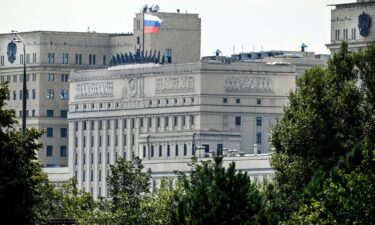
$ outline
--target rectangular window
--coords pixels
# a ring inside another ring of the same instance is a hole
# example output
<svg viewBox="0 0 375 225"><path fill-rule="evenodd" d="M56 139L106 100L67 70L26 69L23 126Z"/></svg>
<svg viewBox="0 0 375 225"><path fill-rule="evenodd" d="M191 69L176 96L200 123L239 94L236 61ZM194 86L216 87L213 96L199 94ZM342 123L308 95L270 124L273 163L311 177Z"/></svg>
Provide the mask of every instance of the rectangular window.
<svg viewBox="0 0 375 225"><path fill-rule="evenodd" d="M154 157L154 146L152 144L151 149L151 157Z"/></svg>
<svg viewBox="0 0 375 225"><path fill-rule="evenodd" d="M159 157L162 157L162 147L163 146L159 145Z"/></svg>
<svg viewBox="0 0 375 225"><path fill-rule="evenodd" d="M236 98L236 103L239 104L240 104L240 98Z"/></svg>
<svg viewBox="0 0 375 225"><path fill-rule="evenodd" d="M36 81L36 73L33 73L32 76L32 81Z"/></svg>
<svg viewBox="0 0 375 225"><path fill-rule="evenodd" d="M241 117L240 116L236 116L235 119L235 125L237 126L241 126Z"/></svg>
<svg viewBox="0 0 375 225"><path fill-rule="evenodd" d="M69 98L69 91L66 89L62 89L61 91L60 98L64 100L68 100Z"/></svg>
<svg viewBox="0 0 375 225"><path fill-rule="evenodd" d="M17 81L17 75L13 75L13 82L16 83Z"/></svg>
<svg viewBox="0 0 375 225"><path fill-rule="evenodd" d="M335 30L335 40L338 40L336 41L340 40L340 30Z"/></svg>
<svg viewBox="0 0 375 225"><path fill-rule="evenodd" d="M13 100L16 100L17 99L17 95L16 91L13 91Z"/></svg>
<svg viewBox="0 0 375 225"><path fill-rule="evenodd" d="M54 80L54 74L52 73L48 73L47 80L51 82L55 81Z"/></svg>
<svg viewBox="0 0 375 225"><path fill-rule="evenodd" d="M53 128L48 127L47 130L47 137L53 137Z"/></svg>
<svg viewBox="0 0 375 225"><path fill-rule="evenodd" d="M124 141L123 139L124 145L125 147L127 144L127 135L125 133L124 137Z"/></svg>
<svg viewBox="0 0 375 225"><path fill-rule="evenodd" d="M175 145L175 156L178 156L179 154L179 146L177 145Z"/></svg>
<svg viewBox="0 0 375 225"><path fill-rule="evenodd" d="M106 55L103 55L103 65L106 65Z"/></svg>
<svg viewBox="0 0 375 225"><path fill-rule="evenodd" d="M60 146L60 157L66 157L67 155L67 147L65 146Z"/></svg>
<svg viewBox="0 0 375 225"><path fill-rule="evenodd" d="M90 54L89 57L89 65L96 65L96 55L94 55Z"/></svg>
<svg viewBox="0 0 375 225"><path fill-rule="evenodd" d="M67 118L67 112L69 111L65 110L61 110L60 113L60 117L63 118Z"/></svg>
<svg viewBox="0 0 375 225"><path fill-rule="evenodd" d="M75 55L76 59L75 57L76 63L77 64L81 65L82 63L82 54L77 54Z"/></svg>
<svg viewBox="0 0 375 225"><path fill-rule="evenodd" d="M102 160L102 153L99 153L98 159L98 163L101 164ZM100 171L99 174L101 174Z"/></svg>
<svg viewBox="0 0 375 225"><path fill-rule="evenodd" d="M30 64L30 54L27 53L26 56L26 63L29 64Z"/></svg>
<svg viewBox="0 0 375 225"><path fill-rule="evenodd" d="M4 66L4 60L5 62L4 57L5 56L1 56L0 63L1 66Z"/></svg>
<svg viewBox="0 0 375 225"><path fill-rule="evenodd" d="M54 89L47 89L47 99L54 99Z"/></svg>
<svg viewBox="0 0 375 225"><path fill-rule="evenodd" d="M261 99L257 99L257 101L256 99L257 105L261 105L262 103Z"/></svg>
<svg viewBox="0 0 375 225"><path fill-rule="evenodd" d="M54 115L54 110L46 110L46 116L49 117L53 117Z"/></svg>
<svg viewBox="0 0 375 225"><path fill-rule="evenodd" d="M60 132L61 136L60 134L61 138L67 138L67 132L68 134L67 129L68 128L61 128Z"/></svg>
<svg viewBox="0 0 375 225"><path fill-rule="evenodd" d="M184 156L188 155L187 154L187 144L184 144Z"/></svg>
<svg viewBox="0 0 375 225"><path fill-rule="evenodd" d="M352 40L356 40L356 28L352 28L351 30L352 34L351 32L351 38Z"/></svg>
<svg viewBox="0 0 375 225"><path fill-rule="evenodd" d="M151 128L152 126L152 118L148 118L148 127Z"/></svg>
<svg viewBox="0 0 375 225"><path fill-rule="evenodd" d="M52 157L53 155L53 146L51 145L47 145L46 148L46 156L48 157Z"/></svg>
<svg viewBox="0 0 375 225"><path fill-rule="evenodd" d="M146 146L143 146L143 158L147 157L146 156Z"/></svg>
<svg viewBox="0 0 375 225"><path fill-rule="evenodd" d="M61 74L61 82L68 82L69 78L69 74Z"/></svg>
<svg viewBox="0 0 375 225"><path fill-rule="evenodd" d="M32 98L35 99L36 99L36 90L34 89L32 89Z"/></svg>
<svg viewBox="0 0 375 225"><path fill-rule="evenodd" d="M186 117L184 116L181 117L182 122L182 126L185 126L186 124Z"/></svg>
<svg viewBox="0 0 375 225"><path fill-rule="evenodd" d="M33 108L32 113L32 117L35 117L35 110Z"/></svg>
<svg viewBox="0 0 375 225"><path fill-rule="evenodd" d="M134 146L135 142L135 136L136 135L132 134L131 145Z"/></svg>
<svg viewBox="0 0 375 225"><path fill-rule="evenodd" d="M228 101L228 99L227 98L223 98L223 103L227 103Z"/></svg>
<svg viewBox="0 0 375 225"><path fill-rule="evenodd" d="M170 155L170 145L167 145L167 157L171 156Z"/></svg>
<svg viewBox="0 0 375 225"><path fill-rule="evenodd" d="M261 144L262 142L262 133L258 132L256 135L256 142L257 144Z"/></svg>
<svg viewBox="0 0 375 225"><path fill-rule="evenodd" d="M137 44L140 44L140 38L141 37L137 36Z"/></svg>
<svg viewBox="0 0 375 225"><path fill-rule="evenodd" d="M256 125L258 126L262 126L262 117L256 117Z"/></svg>
<svg viewBox="0 0 375 225"><path fill-rule="evenodd" d="M20 64L24 64L24 55L22 54L20 54Z"/></svg>
<svg viewBox="0 0 375 225"><path fill-rule="evenodd" d="M174 126L177 126L178 124L178 117L176 115L174 118Z"/></svg>
<svg viewBox="0 0 375 225"><path fill-rule="evenodd" d="M343 31L343 38L344 40L348 40L348 31L349 30L345 29Z"/></svg>
<svg viewBox="0 0 375 225"><path fill-rule="evenodd" d="M61 64L68 64L68 53L62 53L61 56Z"/></svg>
<svg viewBox="0 0 375 225"><path fill-rule="evenodd" d="M195 123L195 116L194 115L190 115L190 125L194 125Z"/></svg>
<svg viewBox="0 0 375 225"><path fill-rule="evenodd" d="M19 99L22 100L23 98L23 91L21 90L19 90Z"/></svg>
<svg viewBox="0 0 375 225"><path fill-rule="evenodd" d="M157 127L160 127L160 117L157 117Z"/></svg>
<svg viewBox="0 0 375 225"><path fill-rule="evenodd" d="M165 58L165 63L172 63L172 49L168 48L166 49L165 50L165 54L164 52Z"/></svg>
<svg viewBox="0 0 375 225"><path fill-rule="evenodd" d="M32 63L36 63L36 53L33 53L32 58Z"/></svg>
<svg viewBox="0 0 375 225"><path fill-rule="evenodd" d="M54 53L48 53L48 63L53 64L55 60L54 57Z"/></svg>

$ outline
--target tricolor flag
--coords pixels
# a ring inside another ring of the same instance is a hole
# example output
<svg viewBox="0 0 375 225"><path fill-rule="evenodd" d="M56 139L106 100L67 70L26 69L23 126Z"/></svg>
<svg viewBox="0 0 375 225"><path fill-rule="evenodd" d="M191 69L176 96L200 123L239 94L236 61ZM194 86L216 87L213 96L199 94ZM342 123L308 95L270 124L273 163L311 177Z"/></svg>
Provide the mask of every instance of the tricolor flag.
<svg viewBox="0 0 375 225"><path fill-rule="evenodd" d="M144 33L155 33L160 31L160 25L162 21L161 19L156 16L151 15L147 14L145 14L144 17Z"/></svg>

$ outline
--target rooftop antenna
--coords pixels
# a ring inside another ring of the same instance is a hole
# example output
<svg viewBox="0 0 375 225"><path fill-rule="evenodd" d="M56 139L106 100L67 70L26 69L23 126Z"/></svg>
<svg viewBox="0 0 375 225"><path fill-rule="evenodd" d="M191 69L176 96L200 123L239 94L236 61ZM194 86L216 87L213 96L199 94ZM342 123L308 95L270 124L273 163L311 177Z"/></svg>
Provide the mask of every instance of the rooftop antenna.
<svg viewBox="0 0 375 225"><path fill-rule="evenodd" d="M301 52L305 52L305 51L308 46L304 43L302 43L301 47L300 45L301 49Z"/></svg>
<svg viewBox="0 0 375 225"><path fill-rule="evenodd" d="M90 27L88 25L87 30L87 32L90 32Z"/></svg>

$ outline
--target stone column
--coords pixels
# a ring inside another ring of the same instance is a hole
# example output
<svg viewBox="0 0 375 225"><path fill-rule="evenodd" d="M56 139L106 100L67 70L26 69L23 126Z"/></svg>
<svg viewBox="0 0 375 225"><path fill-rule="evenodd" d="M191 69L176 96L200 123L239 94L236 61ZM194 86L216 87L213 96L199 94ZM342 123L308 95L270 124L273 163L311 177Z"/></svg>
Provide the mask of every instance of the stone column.
<svg viewBox="0 0 375 225"><path fill-rule="evenodd" d="M75 159L75 152L76 154L75 145L75 132L74 123L73 121L69 121L69 134L68 132L69 137L68 142L69 142L68 151L68 163L69 173L69 177L73 177L74 175L74 171L76 170Z"/></svg>
<svg viewBox="0 0 375 225"><path fill-rule="evenodd" d="M93 126L92 130L94 141L94 146L92 147L92 151L94 155L94 161L93 166L94 166L93 170L94 174L94 191L93 195L96 199L98 197L99 193L98 188L99 190L99 183L98 179L101 174L99 174L99 164L98 166L99 158L99 136L100 138L99 132L99 128L98 121L95 121L94 124L94 128Z"/></svg>

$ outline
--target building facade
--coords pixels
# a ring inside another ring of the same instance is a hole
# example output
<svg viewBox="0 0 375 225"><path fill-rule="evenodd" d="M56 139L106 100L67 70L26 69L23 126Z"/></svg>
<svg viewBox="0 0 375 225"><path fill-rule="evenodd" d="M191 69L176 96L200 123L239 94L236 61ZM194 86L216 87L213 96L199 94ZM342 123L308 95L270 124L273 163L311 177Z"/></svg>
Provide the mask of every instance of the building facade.
<svg viewBox="0 0 375 225"><path fill-rule="evenodd" d="M18 50L14 64L7 61L7 46L10 41L18 37L14 34L0 34L0 83L9 82L10 88L10 99L8 103L8 107L15 110L17 118L21 123L22 109L22 92L23 64L25 59L27 66L27 87L28 91L27 108L27 127L34 127L46 130L46 134L39 141L44 144L43 148L39 153L39 157L44 167L68 166L68 124L67 120L68 108L68 102L70 94L69 87L69 75L72 70L79 70L107 68L113 55L125 52L134 52L141 47L139 39L143 39L142 13L135 16L133 33L119 34L88 32L67 32L41 31L23 32L18 34L23 38L26 49L26 56L23 55L22 43L17 44ZM171 63L183 63L199 61L200 55L200 19L197 14L187 14L151 12L163 20L160 33L145 34L145 50L160 51L163 56L168 51ZM176 41L186 43L186 45L176 45Z"/></svg>
<svg viewBox="0 0 375 225"><path fill-rule="evenodd" d="M166 65L144 64L120 66L109 69L82 71L75 71L71 73L69 109L69 140L69 163L71 176L78 178L78 187L97 196L107 196L106 178L110 172L109 165L113 164L118 156L131 160L135 157L143 158L145 165L152 165L162 171L159 175L168 173L161 168L177 160L187 163L196 153L197 146L201 146L206 153L215 152L219 154L227 148L239 155L246 156L250 154L265 154L271 152L268 138L271 127L276 123L276 118L282 114L282 108L287 102L287 96L295 87L296 72L294 66L284 65L269 65L259 62L239 62L237 63L201 63ZM248 168L254 166L249 163Z"/></svg>
<svg viewBox="0 0 375 225"><path fill-rule="evenodd" d="M375 0L357 0L357 2L341 4L331 5L335 7L331 12L331 43L326 45L331 52L337 51L340 47L341 43L344 41L348 42L350 50L357 50L365 47L371 42L375 41L375 32L374 23L373 19L375 18Z"/></svg>

